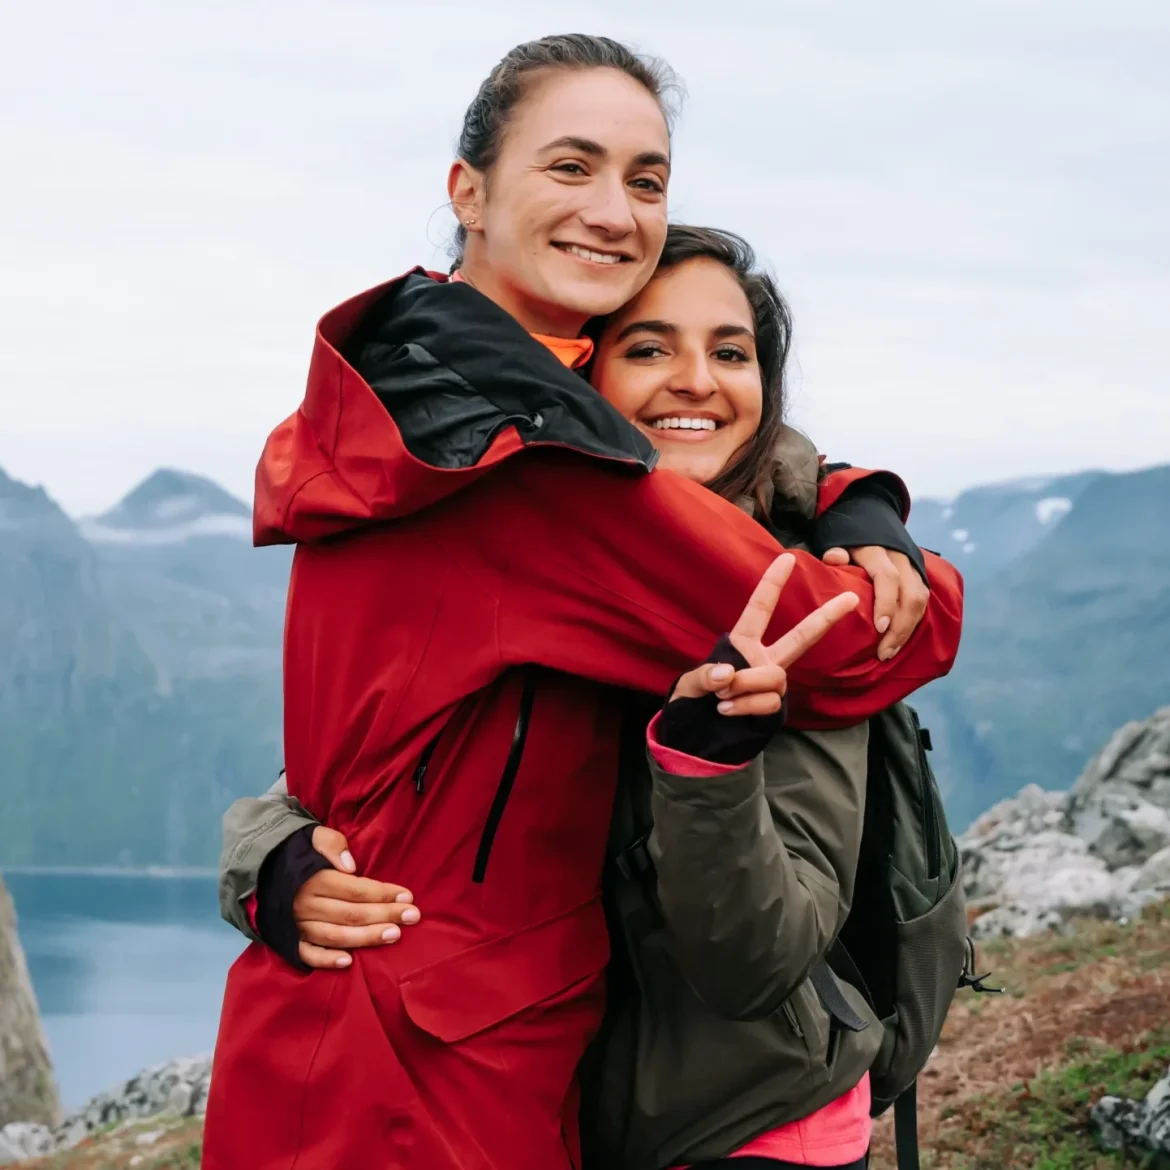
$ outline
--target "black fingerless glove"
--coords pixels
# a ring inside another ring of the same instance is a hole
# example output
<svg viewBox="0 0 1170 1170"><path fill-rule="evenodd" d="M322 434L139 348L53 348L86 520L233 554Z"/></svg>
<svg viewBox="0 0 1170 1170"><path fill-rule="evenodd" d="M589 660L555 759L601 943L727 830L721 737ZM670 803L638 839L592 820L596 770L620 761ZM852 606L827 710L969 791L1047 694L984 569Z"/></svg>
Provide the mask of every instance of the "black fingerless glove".
<svg viewBox="0 0 1170 1170"><path fill-rule="evenodd" d="M784 726L787 710L787 697L776 714L764 716L725 716L718 713L719 698L713 693L698 698L666 699L657 726L657 740L662 746L715 763L733 765L746 764L762 751L775 734ZM730 664L737 670L746 669L750 664L731 643L728 635L723 635L704 662Z"/></svg>
<svg viewBox="0 0 1170 1170"><path fill-rule="evenodd" d="M295 897L305 882L319 871L331 868L331 862L312 846L313 825L305 825L287 838L267 856L261 867L257 888L256 931L263 942L280 957L296 969L307 972L312 969L299 958L299 933L293 907Z"/></svg>

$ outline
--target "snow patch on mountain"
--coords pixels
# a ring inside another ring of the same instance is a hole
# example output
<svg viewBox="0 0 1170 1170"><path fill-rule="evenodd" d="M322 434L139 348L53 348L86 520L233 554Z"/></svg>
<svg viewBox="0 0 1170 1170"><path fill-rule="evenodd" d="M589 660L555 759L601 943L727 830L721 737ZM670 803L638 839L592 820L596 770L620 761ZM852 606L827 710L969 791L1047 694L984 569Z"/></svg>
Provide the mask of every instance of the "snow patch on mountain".
<svg viewBox="0 0 1170 1170"><path fill-rule="evenodd" d="M1066 516L1072 510L1073 501L1065 497L1047 497L1037 502L1035 510L1036 516L1041 524L1047 525Z"/></svg>

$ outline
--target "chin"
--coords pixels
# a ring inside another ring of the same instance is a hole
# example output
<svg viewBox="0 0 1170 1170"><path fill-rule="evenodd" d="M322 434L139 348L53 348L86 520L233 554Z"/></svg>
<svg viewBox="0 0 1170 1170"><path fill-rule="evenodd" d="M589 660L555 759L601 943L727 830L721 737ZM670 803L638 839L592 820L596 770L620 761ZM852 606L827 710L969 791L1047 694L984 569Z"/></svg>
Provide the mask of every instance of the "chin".
<svg viewBox="0 0 1170 1170"><path fill-rule="evenodd" d="M571 286L562 286L560 290L562 301L576 311L584 313L591 317L607 316L625 305L639 290L633 283L627 280L620 285L615 281L607 287L598 282L576 282Z"/></svg>

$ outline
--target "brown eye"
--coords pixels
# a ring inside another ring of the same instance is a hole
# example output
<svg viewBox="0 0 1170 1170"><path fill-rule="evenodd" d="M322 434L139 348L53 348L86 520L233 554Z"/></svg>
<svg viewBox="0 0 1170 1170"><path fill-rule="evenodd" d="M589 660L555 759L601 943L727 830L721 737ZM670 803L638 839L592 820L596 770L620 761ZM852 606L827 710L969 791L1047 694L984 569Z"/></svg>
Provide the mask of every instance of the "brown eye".
<svg viewBox="0 0 1170 1170"><path fill-rule="evenodd" d="M652 342L645 342L634 346L626 352L626 357L634 359L639 358L649 358L663 355L665 351L658 343Z"/></svg>
<svg viewBox="0 0 1170 1170"><path fill-rule="evenodd" d="M731 345L721 347L715 351L715 356L721 361L740 363L750 361L749 355L739 347Z"/></svg>

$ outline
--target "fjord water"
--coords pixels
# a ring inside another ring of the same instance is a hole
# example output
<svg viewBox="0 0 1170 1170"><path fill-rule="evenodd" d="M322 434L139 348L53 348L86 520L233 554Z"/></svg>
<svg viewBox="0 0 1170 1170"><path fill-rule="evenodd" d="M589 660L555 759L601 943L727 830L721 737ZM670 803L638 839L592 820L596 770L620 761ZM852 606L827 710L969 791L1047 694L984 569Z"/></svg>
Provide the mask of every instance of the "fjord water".
<svg viewBox="0 0 1170 1170"><path fill-rule="evenodd" d="M219 919L214 878L84 873L32 873L6 872L5 881L16 904L20 931L65 1106L72 1109L152 1064L213 1049L226 971L243 946L243 939Z"/></svg>

